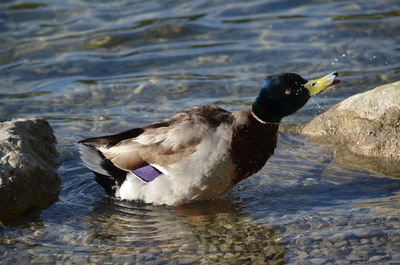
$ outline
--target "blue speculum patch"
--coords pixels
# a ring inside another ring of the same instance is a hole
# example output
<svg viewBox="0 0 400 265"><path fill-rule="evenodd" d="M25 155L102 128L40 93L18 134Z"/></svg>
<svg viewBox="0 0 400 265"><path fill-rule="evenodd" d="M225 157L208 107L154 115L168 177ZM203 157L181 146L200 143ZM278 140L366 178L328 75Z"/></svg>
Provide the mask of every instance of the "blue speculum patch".
<svg viewBox="0 0 400 265"><path fill-rule="evenodd" d="M162 174L161 172L152 166L150 165L148 165L143 167L132 171L132 173L133 173L139 177L141 179L146 182L150 182L152 181L160 175Z"/></svg>

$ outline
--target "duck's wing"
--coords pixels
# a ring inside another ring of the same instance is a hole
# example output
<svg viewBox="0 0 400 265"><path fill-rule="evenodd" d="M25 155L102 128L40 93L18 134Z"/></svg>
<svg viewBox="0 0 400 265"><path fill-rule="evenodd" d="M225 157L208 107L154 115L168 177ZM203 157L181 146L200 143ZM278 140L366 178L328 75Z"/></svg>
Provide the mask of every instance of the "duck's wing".
<svg viewBox="0 0 400 265"><path fill-rule="evenodd" d="M117 134L87 139L79 142L81 145L81 157L87 167L96 172L105 175L110 175L109 171L104 163L113 163L107 167L113 166L124 171L131 171L140 168L149 164L156 165L165 168L172 164L178 162L196 151L196 147L202 140L205 134L210 130L217 127L224 122L229 122L231 113L216 106L199 106L187 110L168 119L160 121L144 127L134 129Z"/></svg>

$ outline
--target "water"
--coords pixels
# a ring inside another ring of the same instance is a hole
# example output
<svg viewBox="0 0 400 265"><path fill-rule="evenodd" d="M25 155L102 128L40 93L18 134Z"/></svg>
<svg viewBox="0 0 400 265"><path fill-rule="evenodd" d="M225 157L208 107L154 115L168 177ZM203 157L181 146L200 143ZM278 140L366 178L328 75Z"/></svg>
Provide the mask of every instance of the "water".
<svg viewBox="0 0 400 265"><path fill-rule="evenodd" d="M121 264L214 263L237 264L260 263L319 264L341 262L386 264L400 262L399 239L400 180L392 176L347 167L332 153L310 143L303 137L282 132L275 155L259 173L237 185L224 200L181 208L157 207L135 203L120 202L106 196L77 158L76 141L91 136L117 132L164 118L192 105L217 103L230 110L237 110L251 102L266 74L294 71L308 78L339 70L342 82L341 87L317 97L298 113L284 120L284 125L304 123L346 97L400 79L400 4L394 0L331 1L325 0L303 1L163 1L3 1L0 6L0 120L29 116L45 117L55 129L62 163L59 169L63 182L59 200L48 208L0 229L0 263L8 264L41 263L116 263Z"/></svg>

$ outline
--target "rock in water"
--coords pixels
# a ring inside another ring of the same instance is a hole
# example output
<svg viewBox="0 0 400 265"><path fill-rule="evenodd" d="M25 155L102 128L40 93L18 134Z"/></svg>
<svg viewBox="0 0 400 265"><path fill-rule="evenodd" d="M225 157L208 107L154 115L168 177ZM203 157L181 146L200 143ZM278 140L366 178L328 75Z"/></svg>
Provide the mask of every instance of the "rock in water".
<svg viewBox="0 0 400 265"><path fill-rule="evenodd" d="M0 123L0 218L5 219L19 214L32 207L39 207L44 206L57 199L59 193L61 181L56 169L58 154L54 145L56 141L53 131L48 122L42 119L33 119L15 119L11 121Z"/></svg>
<svg viewBox="0 0 400 265"><path fill-rule="evenodd" d="M396 161L400 161L400 81L393 83L380 86L374 89L348 98L327 111L310 122L302 129L302 133L316 139L329 143L345 145L350 151L362 156L371 157L387 158Z"/></svg>

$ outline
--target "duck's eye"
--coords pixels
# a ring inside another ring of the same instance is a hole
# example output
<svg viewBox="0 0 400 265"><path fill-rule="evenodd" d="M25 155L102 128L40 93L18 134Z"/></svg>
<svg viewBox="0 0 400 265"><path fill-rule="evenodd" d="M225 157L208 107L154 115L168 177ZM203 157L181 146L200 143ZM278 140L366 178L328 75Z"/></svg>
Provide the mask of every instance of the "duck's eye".
<svg viewBox="0 0 400 265"><path fill-rule="evenodd" d="M316 82L314 82L310 84L312 85L310 86L315 86L316 84Z"/></svg>
<svg viewBox="0 0 400 265"><path fill-rule="evenodd" d="M285 95L290 95L292 91L290 90L292 89L285 89L284 92Z"/></svg>

